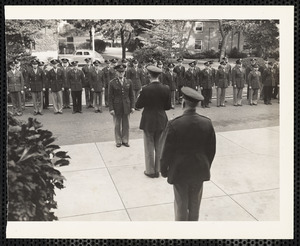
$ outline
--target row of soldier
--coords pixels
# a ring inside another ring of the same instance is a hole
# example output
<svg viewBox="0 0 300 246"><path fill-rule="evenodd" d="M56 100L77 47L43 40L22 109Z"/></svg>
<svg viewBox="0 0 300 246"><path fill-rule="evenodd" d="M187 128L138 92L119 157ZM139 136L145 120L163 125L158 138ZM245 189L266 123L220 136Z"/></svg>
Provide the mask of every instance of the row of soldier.
<svg viewBox="0 0 300 246"><path fill-rule="evenodd" d="M70 108L70 95L72 96L73 106L73 113L82 113L82 104L81 99L82 89L84 88L87 108L94 108L95 112L102 112L102 97L104 96L105 106L108 107L108 86L110 81L117 76L114 67L119 59L105 60L105 67L100 70L100 63L97 59L92 63L90 58L85 59L86 65L80 70L76 61L71 62L64 57L60 61L55 59L51 60L52 69L48 71L44 62L33 59L31 62L32 67L26 70L20 66L20 61L16 60L9 63L10 70L7 74L8 88L8 92L10 93L13 106L13 113L20 116L25 107L25 94L26 90L31 92L33 101L34 115L41 114L43 109L48 108L49 104L49 90L51 94L55 114L62 114L63 108ZM201 103L202 108L209 108L212 98L212 89L216 87L217 103L217 107L225 107L225 102L226 88L232 85L233 91L233 106L242 106L242 99L243 89L247 83L247 98L250 105L257 105L257 101L259 97L259 93L265 104L271 104L271 98L277 96L279 84L279 63L277 59L275 64L265 59L265 66L258 66L255 58L251 59L251 65L245 68L242 64L242 59L236 60L236 65L232 68L228 61L228 57L223 57L217 70L212 67L213 61L208 61L204 63L204 69L201 70L197 65L197 61L190 62L188 70L184 67L182 58L177 59L178 64L170 63L163 65L162 61L151 60L150 63L164 70L159 77L159 81L164 84L168 85L171 91L171 102L173 110L176 103L181 105L181 87L186 86L202 92L204 99ZM121 62L126 66L125 77L132 81L135 100L138 96L142 87L150 82L146 66L147 64L143 62L139 63L134 58L130 62L130 66L128 66L128 60L124 59Z"/></svg>

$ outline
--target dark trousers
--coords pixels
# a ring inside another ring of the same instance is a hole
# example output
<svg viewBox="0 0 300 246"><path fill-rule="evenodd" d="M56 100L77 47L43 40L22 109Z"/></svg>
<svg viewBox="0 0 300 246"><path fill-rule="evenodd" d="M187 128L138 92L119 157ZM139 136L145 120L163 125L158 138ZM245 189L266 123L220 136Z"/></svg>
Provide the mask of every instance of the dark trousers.
<svg viewBox="0 0 300 246"><path fill-rule="evenodd" d="M272 98L275 99L276 99L278 94L279 88L278 90L278 85L275 85L274 90L273 88L273 93Z"/></svg>
<svg viewBox="0 0 300 246"><path fill-rule="evenodd" d="M82 111L82 98L81 100L82 95L82 91L81 90L79 91L71 91L71 93L73 104L73 112L78 112Z"/></svg>
<svg viewBox="0 0 300 246"><path fill-rule="evenodd" d="M9 94L11 99L12 105L13 110L12 111L13 114L17 113L21 113L22 111L22 107L21 103L22 105L21 96L22 96L20 91L16 92L10 92Z"/></svg>
<svg viewBox="0 0 300 246"><path fill-rule="evenodd" d="M49 107L49 88L46 88L44 92L43 103L44 101L43 106L44 109Z"/></svg>
<svg viewBox="0 0 300 246"><path fill-rule="evenodd" d="M203 102L202 100L201 102L201 106L207 106L209 105L209 101L210 95L212 91L212 89L202 89L202 94L204 98Z"/></svg>
<svg viewBox="0 0 300 246"><path fill-rule="evenodd" d="M273 87L271 86L264 86L264 103L269 103L271 102L272 94Z"/></svg>
<svg viewBox="0 0 300 246"><path fill-rule="evenodd" d="M106 87L105 90L104 94L105 98L105 106L108 106L108 87Z"/></svg>
<svg viewBox="0 0 300 246"><path fill-rule="evenodd" d="M173 186L174 194L175 202L174 200L175 217L175 221L198 221L199 217L199 211L202 197L203 189L203 183L193 184L186 183L183 183L179 184L174 184Z"/></svg>
<svg viewBox="0 0 300 246"><path fill-rule="evenodd" d="M179 85L177 89L176 98L177 102L180 104L181 103L182 95L181 88L184 86L180 85Z"/></svg>
<svg viewBox="0 0 300 246"><path fill-rule="evenodd" d="M64 88L63 95L63 106L65 107L69 107L70 105L70 92L69 88Z"/></svg>
<svg viewBox="0 0 300 246"><path fill-rule="evenodd" d="M93 91L91 91L90 87L86 87L84 88L85 90L86 106L89 107L93 105Z"/></svg>

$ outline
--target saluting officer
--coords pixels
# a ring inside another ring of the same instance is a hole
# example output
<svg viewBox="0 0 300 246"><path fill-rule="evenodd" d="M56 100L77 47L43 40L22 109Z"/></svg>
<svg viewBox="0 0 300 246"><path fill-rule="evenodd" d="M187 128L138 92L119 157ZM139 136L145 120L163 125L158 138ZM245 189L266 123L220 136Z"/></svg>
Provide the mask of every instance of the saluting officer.
<svg viewBox="0 0 300 246"><path fill-rule="evenodd" d="M183 58L178 58L177 60L178 64L175 66L174 71L177 75L178 79L177 82L177 93L176 97L178 105L179 104L181 104L181 100L182 96L181 89L184 85L185 69L186 68L182 65L183 61Z"/></svg>
<svg viewBox="0 0 300 246"><path fill-rule="evenodd" d="M173 72L175 65L173 63L169 63L168 67L168 71L165 72L164 80L164 84L168 85L170 89L171 93L171 108L174 109L175 107L175 93L178 87L178 79L177 74Z"/></svg>
<svg viewBox="0 0 300 246"><path fill-rule="evenodd" d="M232 82L234 97L235 100L236 98L236 101L234 101L234 106L242 106L242 94L246 79L246 75L245 71L242 67L242 64L240 60L238 60L236 61L236 65L232 70Z"/></svg>
<svg viewBox="0 0 300 246"><path fill-rule="evenodd" d="M62 114L63 105L62 104L62 100L63 80L63 74L62 70L58 68L59 61L56 59L54 59L50 61L50 62L53 67L47 74L47 78L49 83L49 89L51 92L52 99L54 111L54 114Z"/></svg>
<svg viewBox="0 0 300 246"><path fill-rule="evenodd" d="M45 75L43 71L38 66L39 63L37 59L33 59L31 62L32 68L27 70L27 74L29 89L31 92L32 97L33 101L33 107L34 111L33 114L36 115L38 114L43 115L42 111L43 109L43 95L44 85Z"/></svg>
<svg viewBox="0 0 300 246"><path fill-rule="evenodd" d="M63 58L61 59L62 63L62 68L61 68L63 72L63 89L64 87L63 94L63 108L71 108L70 105L70 82L68 76L68 72L72 69L69 66L69 59L65 58Z"/></svg>
<svg viewBox="0 0 300 246"><path fill-rule="evenodd" d="M254 66L254 70L250 72L248 76L248 80L250 92L249 97L251 107L253 105L257 106L258 92L261 86L262 80L261 73L262 72L258 71L259 67L257 64L255 65Z"/></svg>
<svg viewBox="0 0 300 246"><path fill-rule="evenodd" d="M210 65L209 61L208 61L204 63L205 68L201 71L201 75L200 84L201 91L204 98L205 99L201 101L201 104L203 108L208 108L210 107L209 104L210 95L212 94L212 88L214 84L214 78L212 68L211 70Z"/></svg>
<svg viewBox="0 0 300 246"><path fill-rule="evenodd" d="M100 70L100 66L101 62L99 60L95 60L93 63L95 69L92 73L91 78L91 90L93 91L94 95L94 107L95 113L102 113L102 101L104 86L104 73Z"/></svg>
<svg viewBox="0 0 300 246"><path fill-rule="evenodd" d="M73 110L72 114L78 113L82 113L82 92L83 84L85 83L85 79L84 74L79 68L78 70L78 61L73 61L72 63L71 61L72 68L68 73L68 78L70 82L70 86L72 99L73 103Z"/></svg>
<svg viewBox="0 0 300 246"><path fill-rule="evenodd" d="M10 96L12 104L12 111L13 115L21 116L22 114L21 96L24 92L24 81L23 76L21 72L16 70L16 66L14 61L8 63L10 69L7 73L7 85L8 93Z"/></svg>
<svg viewBox="0 0 300 246"><path fill-rule="evenodd" d="M228 86L230 77L229 73L225 71L226 62L221 60L220 65L216 73L215 86L216 84L217 94L217 107L225 107L225 99L226 89Z"/></svg>
<svg viewBox="0 0 300 246"><path fill-rule="evenodd" d="M188 70L185 73L185 86L192 88L196 90L197 90L198 82L198 74L195 68L196 62L197 61L193 61L189 63L190 68L189 66Z"/></svg>
<svg viewBox="0 0 300 246"><path fill-rule="evenodd" d="M116 147L120 148L122 144L127 147L129 147L129 115L135 111L134 106L134 101L135 103L134 97L133 86L131 80L124 77L125 73L125 65L121 64L118 64L114 67L116 71L117 77L113 79L109 82L109 113L113 116L114 122L115 127L114 127Z"/></svg>
<svg viewBox="0 0 300 246"><path fill-rule="evenodd" d="M93 93L90 88L91 84L91 74L94 69L92 65L92 61L91 58L86 58L85 60L86 64L82 69L83 74L84 72L85 80L83 85L85 92L86 104L86 108L92 108L93 100Z"/></svg>

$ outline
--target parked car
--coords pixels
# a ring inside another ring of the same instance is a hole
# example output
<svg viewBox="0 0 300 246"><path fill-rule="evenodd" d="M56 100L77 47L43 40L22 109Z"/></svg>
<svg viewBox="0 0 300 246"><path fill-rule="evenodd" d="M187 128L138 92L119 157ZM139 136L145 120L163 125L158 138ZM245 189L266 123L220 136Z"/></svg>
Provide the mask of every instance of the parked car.
<svg viewBox="0 0 300 246"><path fill-rule="evenodd" d="M80 65L82 65L86 64L85 60L86 58L90 58L93 60L91 61L98 60L102 63L104 63L104 59L102 56L102 55L95 51L83 49L81 49L73 52L73 54L60 54L58 55L58 59L67 58L72 61L78 61L79 66Z"/></svg>

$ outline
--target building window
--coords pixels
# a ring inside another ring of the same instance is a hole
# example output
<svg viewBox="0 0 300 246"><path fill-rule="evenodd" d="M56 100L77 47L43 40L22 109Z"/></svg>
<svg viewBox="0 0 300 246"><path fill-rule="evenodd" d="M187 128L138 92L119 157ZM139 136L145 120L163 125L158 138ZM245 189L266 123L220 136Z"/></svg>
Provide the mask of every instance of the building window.
<svg viewBox="0 0 300 246"><path fill-rule="evenodd" d="M195 49L202 50L203 48L203 41L200 39L196 39L195 42Z"/></svg>
<svg viewBox="0 0 300 246"><path fill-rule="evenodd" d="M195 32L198 33L202 33L203 31L203 22L196 22L195 25Z"/></svg>

